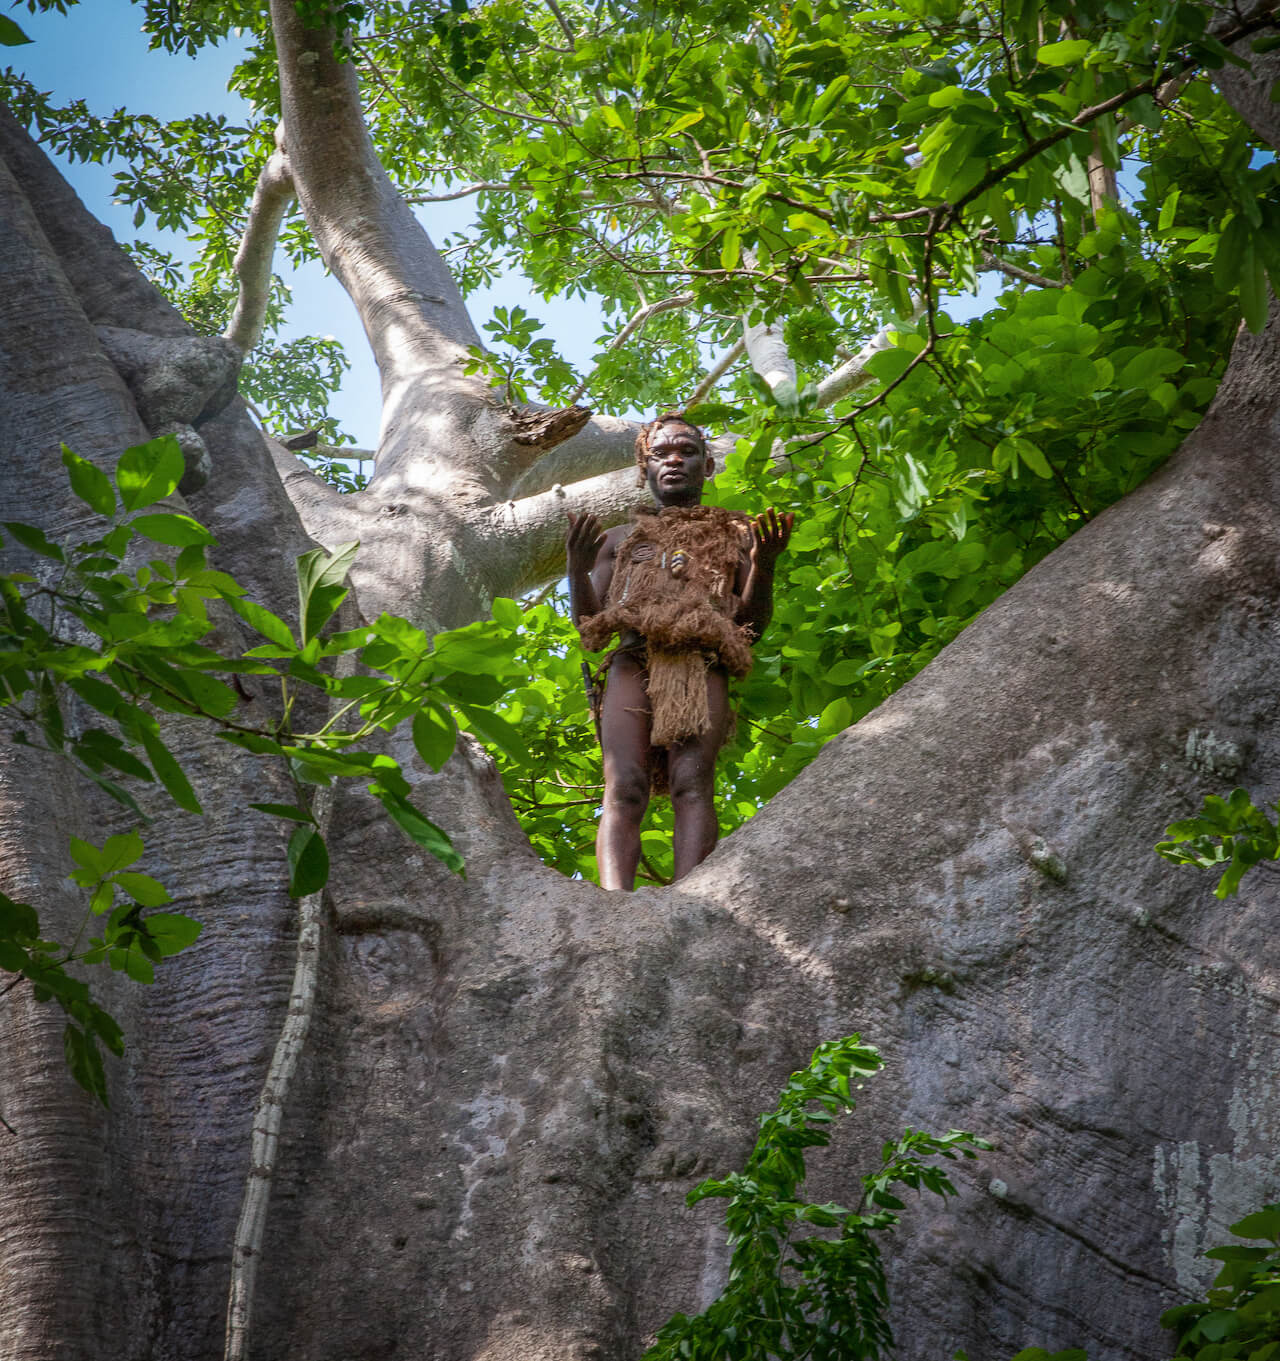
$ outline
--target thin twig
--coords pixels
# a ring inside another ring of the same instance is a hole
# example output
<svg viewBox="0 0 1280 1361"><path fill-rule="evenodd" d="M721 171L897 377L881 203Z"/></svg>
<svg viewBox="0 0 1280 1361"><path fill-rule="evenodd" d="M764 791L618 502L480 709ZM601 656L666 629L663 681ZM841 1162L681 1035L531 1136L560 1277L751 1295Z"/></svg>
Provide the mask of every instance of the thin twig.
<svg viewBox="0 0 1280 1361"><path fill-rule="evenodd" d="M322 938L323 894L322 889L299 900L299 929L295 972L286 1016L258 1103L251 1144L250 1167L234 1240L228 1305L224 1361L248 1361L257 1264L261 1254L271 1188L278 1157L280 1128L289 1091L312 1019ZM327 832L333 803L332 785L317 792L313 811L321 836Z"/></svg>
<svg viewBox="0 0 1280 1361"><path fill-rule="evenodd" d="M691 396L685 406L692 407L705 400L716 384L724 375L742 356L746 347L744 337L740 337L735 343L709 371Z"/></svg>
<svg viewBox="0 0 1280 1361"><path fill-rule="evenodd" d="M1014 279L1041 287L1062 289L1066 286L1064 282L1039 275L1003 260L989 252L983 251L981 256L983 267L1001 272Z"/></svg>
<svg viewBox="0 0 1280 1361"><path fill-rule="evenodd" d="M555 0L546 0L547 6L557 21L561 29L564 33L571 47L576 46L576 36L572 27Z"/></svg>
<svg viewBox="0 0 1280 1361"><path fill-rule="evenodd" d="M612 340L605 350L606 354L617 350L653 316L662 312L686 307L694 301L693 294L681 294L654 302L636 312ZM588 374L567 401L566 405L571 406L575 405L587 390L592 375Z"/></svg>

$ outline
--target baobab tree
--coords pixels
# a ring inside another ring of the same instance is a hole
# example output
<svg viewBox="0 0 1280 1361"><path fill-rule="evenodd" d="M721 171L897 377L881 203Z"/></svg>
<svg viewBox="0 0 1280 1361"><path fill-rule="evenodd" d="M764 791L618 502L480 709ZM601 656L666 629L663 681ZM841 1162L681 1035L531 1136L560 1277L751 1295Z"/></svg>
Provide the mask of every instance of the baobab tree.
<svg viewBox="0 0 1280 1361"><path fill-rule="evenodd" d="M171 503L210 529L213 562L280 617L291 614L298 554L356 541L352 624L390 612L429 632L466 624L556 575L567 509L620 518L636 496L628 421L586 409L576 378L549 377L544 406L519 399L521 354L487 355L459 291L504 231L561 287L589 260L633 307L596 375L646 399L660 352L674 399L725 397L726 500L781 488L859 578L857 593L811 543L797 555L774 666L764 658L758 714L807 703L794 728L838 736L680 884L609 896L538 859L486 750L467 736L438 772L392 735L416 807L449 833L467 877L406 840L364 791L335 785L324 820L333 872L299 933L280 822L247 809L287 797L285 778L192 717L164 716L164 736L204 806L146 824L147 867L205 932L150 988L95 981L129 1038L103 1110L61 1073L61 1023L24 987L0 1002L5 1357L207 1356L222 1348L231 1283L234 1347L276 1357L558 1358L633 1355L665 1317L714 1296L727 1261L713 1218L680 1203L693 1180L742 1159L758 1109L820 1039L860 1030L891 1062L821 1171L836 1197L850 1197L881 1138L906 1126L973 1128L996 1144L945 1212L919 1206L894 1253L895 1327L905 1353L1087 1344L1097 1356L1157 1354L1157 1312L1199 1283L1194 1255L1225 1222L1277 1193L1277 959L1271 881L1258 871L1228 908L1150 851L1164 825L1229 783L1276 788L1277 393L1273 170L1252 151L1280 145L1272 7L1229 13L1183 5L1152 52L1150 14L872 14L857 24L833 5L681 15L555 4L544 13L375 11L276 0L247 80L268 116L248 140L261 162L235 260L239 304L222 337L199 335L84 209L15 118L1 122L5 516L65 540L92 522L68 486L60 446L101 467L153 434L176 434L187 472ZM381 371L384 417L367 488L341 495L263 431L233 390L237 365L261 332L275 238L295 198L311 240L355 302ZM59 929L72 917L66 837L120 833L136 822L52 753L3 748L5 889ZM374 140L402 135L477 168L483 232L452 274L408 204L429 192L387 174ZM947 320L941 287L984 268L1026 289L969 329ZM290 1005L300 946L316 985L292 1086L263 1088ZM150 16L167 41L200 43L242 16L196 6L180 21ZM1114 201L1104 172L1133 146L1145 154L1142 204ZM236 1226L254 1184L272 1186L263 1237ZM215 621L227 655L259 640L230 614ZM247 723L275 697L252 676L241 694ZM254 1135L284 1116L269 1178ZM1213 350L1244 313L1224 374ZM389 63L415 34L426 64ZM249 1338L245 1277L250 1260L258 1283ZM707 374L701 338L725 352ZM1175 456L1129 491L1190 430Z"/></svg>

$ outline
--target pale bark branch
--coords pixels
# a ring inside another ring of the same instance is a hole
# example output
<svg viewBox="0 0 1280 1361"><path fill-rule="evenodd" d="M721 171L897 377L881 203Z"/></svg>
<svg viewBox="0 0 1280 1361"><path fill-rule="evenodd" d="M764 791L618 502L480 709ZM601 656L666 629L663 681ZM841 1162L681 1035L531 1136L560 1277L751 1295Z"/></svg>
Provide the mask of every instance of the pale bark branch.
<svg viewBox="0 0 1280 1361"><path fill-rule="evenodd" d="M595 477L567 485L557 485L542 493L499 505L494 512L495 538L512 554L503 575L513 583L512 594L520 594L564 572L564 540L568 512L596 514L606 526L621 522L629 512L651 500L645 488L638 484L635 462Z"/></svg>
<svg viewBox="0 0 1280 1361"><path fill-rule="evenodd" d="M260 341L270 296L273 254L283 220L294 197L293 181L283 140L282 123L276 129L276 147L260 173L251 205L248 219L234 262L239 288L235 311L223 335L247 355Z"/></svg>
<svg viewBox="0 0 1280 1361"><path fill-rule="evenodd" d="M455 362L480 341L460 293L440 255L389 178L377 156L364 121L354 64L335 59L333 30L304 28L290 0L271 0L272 19L278 54L285 139L298 199L325 262L353 300L370 341L383 378L384 398L393 403L405 394L398 380L431 372L448 371L453 389L468 387ZM393 423L398 412L385 413Z"/></svg>
<svg viewBox="0 0 1280 1361"><path fill-rule="evenodd" d="M754 370L778 399L795 394L797 388L797 369L783 338L781 327L774 322L748 326L744 319L744 346Z"/></svg>
<svg viewBox="0 0 1280 1361"><path fill-rule="evenodd" d="M815 408L826 408L873 381L873 377L867 370L867 363L874 355L892 347L892 337L902 329L898 324L883 327L852 357L829 374L818 386ZM916 321L925 309L921 302L913 311L911 321Z"/></svg>
<svg viewBox="0 0 1280 1361"><path fill-rule="evenodd" d="M280 1131L291 1084L306 1040L314 1010L322 936L323 890L301 898L298 908L299 927L295 971L287 1011L258 1104L251 1142L250 1166L233 1246L228 1304L224 1361L246 1361L249 1356L257 1264L262 1252L271 1188L277 1163ZM331 785L316 792L314 812L320 835L327 835L333 800L333 789Z"/></svg>
<svg viewBox="0 0 1280 1361"><path fill-rule="evenodd" d="M725 373L741 358L746 348L745 338L740 338L712 367L695 390L686 405L692 407L705 400Z"/></svg>
<svg viewBox="0 0 1280 1361"><path fill-rule="evenodd" d="M640 423L611 416L594 414L574 438L546 454L524 472L511 486L509 495L518 500L543 493L555 486L581 482L629 465L633 462L635 437Z"/></svg>

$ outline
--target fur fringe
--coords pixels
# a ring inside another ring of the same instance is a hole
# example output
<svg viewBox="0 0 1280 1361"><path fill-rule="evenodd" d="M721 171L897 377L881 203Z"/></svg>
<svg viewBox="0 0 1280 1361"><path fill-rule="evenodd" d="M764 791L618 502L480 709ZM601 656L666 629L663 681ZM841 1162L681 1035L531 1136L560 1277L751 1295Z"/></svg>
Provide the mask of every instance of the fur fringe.
<svg viewBox="0 0 1280 1361"><path fill-rule="evenodd" d="M673 651L650 646L648 653L648 673L647 688L652 716L651 744L658 747L668 747L709 730L711 725L707 693L707 662L702 651Z"/></svg>

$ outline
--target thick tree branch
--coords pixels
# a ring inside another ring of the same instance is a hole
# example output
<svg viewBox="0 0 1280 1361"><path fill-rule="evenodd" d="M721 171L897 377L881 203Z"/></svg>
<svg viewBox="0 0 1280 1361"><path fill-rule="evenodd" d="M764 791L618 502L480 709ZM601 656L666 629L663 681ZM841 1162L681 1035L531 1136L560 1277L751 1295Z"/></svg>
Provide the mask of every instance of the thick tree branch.
<svg viewBox="0 0 1280 1361"><path fill-rule="evenodd" d="M284 217L294 197L294 187L283 140L283 124L276 129L276 147L260 174L250 209L248 221L235 258L234 267L239 283L239 291L235 311L223 336L245 354L254 348L261 337L269 301L274 249Z"/></svg>
<svg viewBox="0 0 1280 1361"><path fill-rule="evenodd" d="M573 438L545 455L525 471L511 486L509 496L518 500L546 492L555 486L582 482L630 465L634 457L634 442L639 426L638 422L602 415L594 415Z"/></svg>
<svg viewBox="0 0 1280 1361"><path fill-rule="evenodd" d="M762 322L750 327L744 320L744 341L746 351L754 370L779 399L795 394L797 386L797 370L783 337L781 326L776 322Z"/></svg>
<svg viewBox="0 0 1280 1361"><path fill-rule="evenodd" d="M279 62L283 124L298 199L325 262L352 298L369 338L383 379L385 429L396 430L407 396L407 381L431 373L455 390L470 386L483 394L483 383L464 380L456 365L479 340L460 293L438 252L392 183L375 152L364 121L354 64L335 59L332 29L305 29L290 0L272 0L271 9Z"/></svg>

